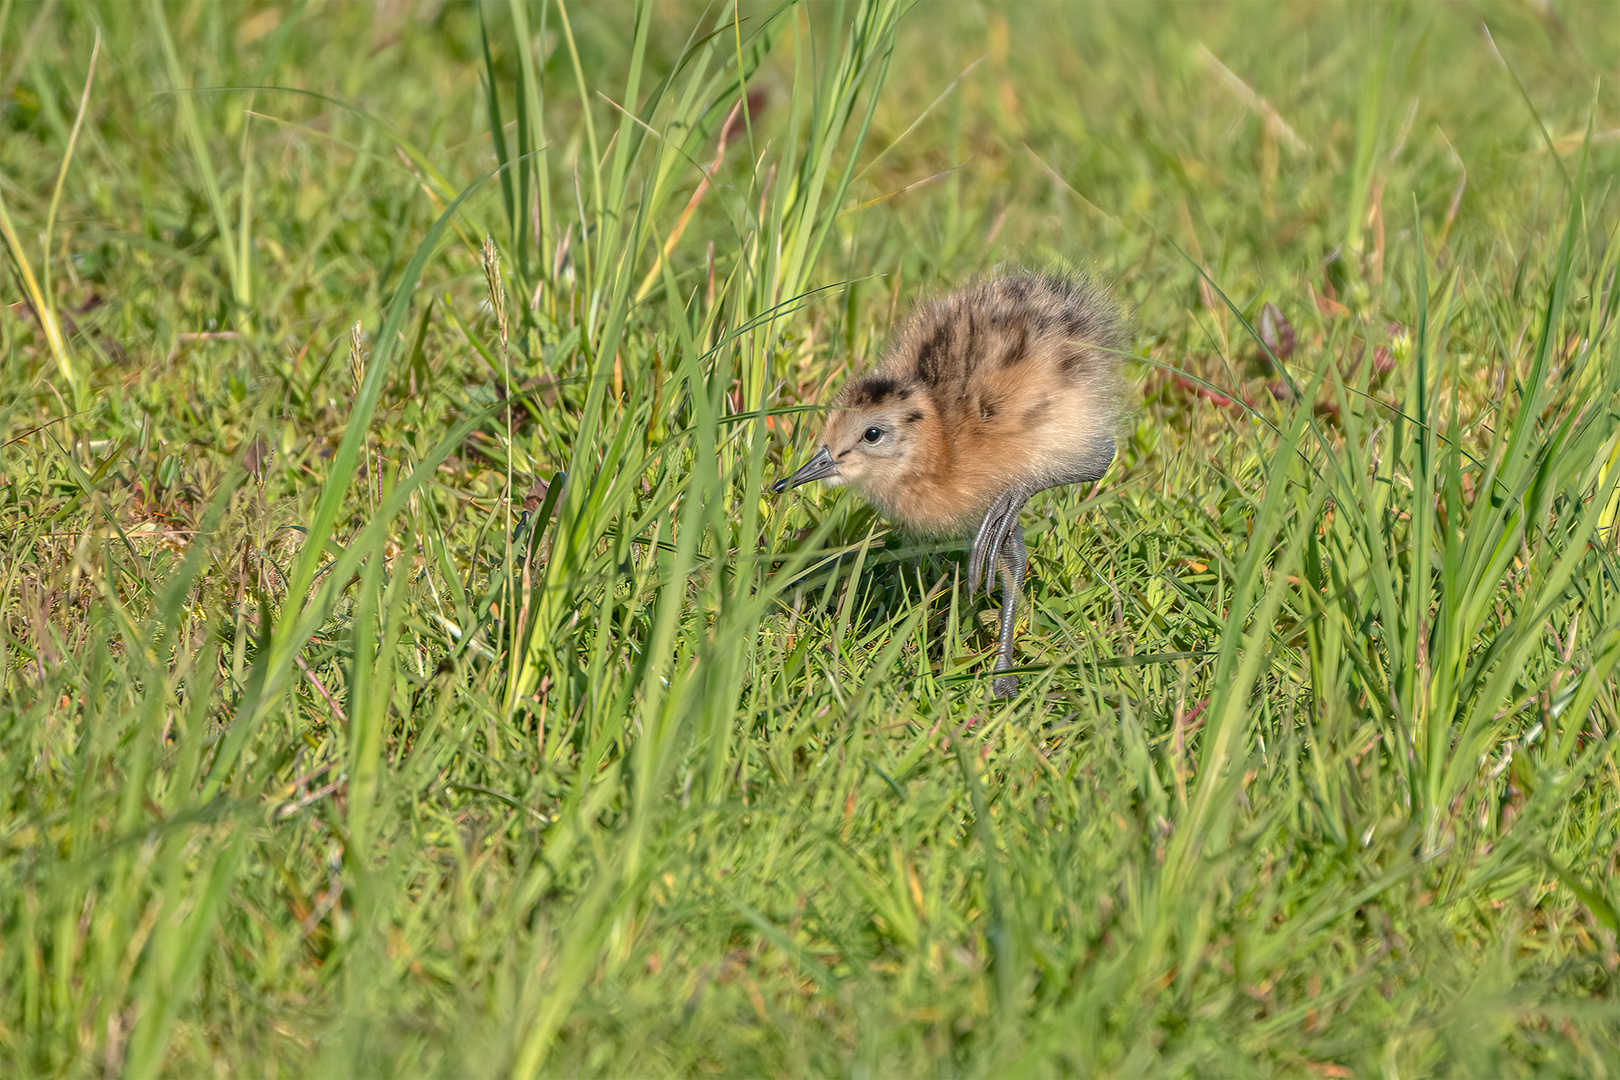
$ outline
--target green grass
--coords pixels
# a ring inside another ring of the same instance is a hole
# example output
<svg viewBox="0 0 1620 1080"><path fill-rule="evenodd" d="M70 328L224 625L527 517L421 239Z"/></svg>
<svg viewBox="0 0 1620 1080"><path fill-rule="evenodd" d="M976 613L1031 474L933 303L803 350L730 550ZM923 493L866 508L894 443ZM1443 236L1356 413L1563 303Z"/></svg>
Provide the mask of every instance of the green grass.
<svg viewBox="0 0 1620 1080"><path fill-rule="evenodd" d="M1618 197L1620 24L1607 6L776 6L0 4L0 647L0 1074L1611 1074L1620 1062L1620 747ZM821 392L874 356L909 301L1002 266L1086 266L1132 309L1141 407L1103 484L1034 500L1020 696L990 700L991 608L963 595L961 546L914 544L836 492L761 493L810 447Z"/></svg>

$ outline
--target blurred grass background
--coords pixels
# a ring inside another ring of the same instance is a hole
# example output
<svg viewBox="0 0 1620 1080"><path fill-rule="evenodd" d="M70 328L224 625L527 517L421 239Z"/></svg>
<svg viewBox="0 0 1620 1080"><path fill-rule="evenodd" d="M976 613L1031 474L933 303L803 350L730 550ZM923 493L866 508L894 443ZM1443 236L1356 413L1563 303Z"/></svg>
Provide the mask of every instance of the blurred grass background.
<svg viewBox="0 0 1620 1080"><path fill-rule="evenodd" d="M1615 538L1620 376L1615 334L1620 25L1609 5L771 5L0 3L0 577L0 1073L164 1074L1611 1074L1620 1055ZM874 356L910 301L1002 267L1086 267L1132 309L1142 407L1101 487L1045 494L1024 515L1033 555L1020 697L989 701L990 607L962 596L960 547L914 544L832 491L770 501L763 487L809 448L823 391Z"/></svg>

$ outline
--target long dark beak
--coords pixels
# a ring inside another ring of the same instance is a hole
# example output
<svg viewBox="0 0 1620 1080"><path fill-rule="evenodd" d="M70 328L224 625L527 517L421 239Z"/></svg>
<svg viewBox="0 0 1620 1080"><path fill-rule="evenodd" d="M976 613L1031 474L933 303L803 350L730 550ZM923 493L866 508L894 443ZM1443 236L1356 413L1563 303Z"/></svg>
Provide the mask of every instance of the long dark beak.
<svg viewBox="0 0 1620 1080"><path fill-rule="evenodd" d="M838 473L838 464L827 447L823 445L815 455L796 471L789 476L776 482L770 490L777 494L809 482L825 478Z"/></svg>

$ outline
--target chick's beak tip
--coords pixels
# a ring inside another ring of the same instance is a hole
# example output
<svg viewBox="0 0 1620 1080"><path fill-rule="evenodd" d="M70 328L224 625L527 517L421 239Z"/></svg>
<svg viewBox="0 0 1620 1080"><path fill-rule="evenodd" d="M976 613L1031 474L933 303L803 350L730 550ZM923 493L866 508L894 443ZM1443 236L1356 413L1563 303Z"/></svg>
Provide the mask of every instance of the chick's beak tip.
<svg viewBox="0 0 1620 1080"><path fill-rule="evenodd" d="M838 464L827 447L823 445L816 454L793 473L772 485L770 489L772 493L779 494L800 485L836 474L838 470Z"/></svg>

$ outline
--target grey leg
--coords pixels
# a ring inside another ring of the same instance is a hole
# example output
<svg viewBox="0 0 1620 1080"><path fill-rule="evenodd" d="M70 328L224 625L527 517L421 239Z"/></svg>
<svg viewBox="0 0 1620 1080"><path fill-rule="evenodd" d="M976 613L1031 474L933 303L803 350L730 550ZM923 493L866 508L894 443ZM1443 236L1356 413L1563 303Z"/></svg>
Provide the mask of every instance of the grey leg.
<svg viewBox="0 0 1620 1080"><path fill-rule="evenodd" d="M1013 666L1013 644L1017 602L1027 567L1027 550L1017 519L1028 496L1027 491L1016 490L1000 495L987 511L971 547L968 571L968 594L971 599L982 584L987 594L993 590L993 579L998 568L1002 579L1001 633L994 670L1000 672ZM1017 676L999 676L993 680L992 692L995 697L1011 697L1017 692Z"/></svg>
<svg viewBox="0 0 1620 1080"><path fill-rule="evenodd" d="M1114 457L1113 441L1107 438L1098 440L1088 460L1067 473L1049 477L1026 489L1015 489L1004 493L991 504L972 543L968 568L968 596L973 598L981 583L989 594L998 564L1002 580L1001 633L994 670L1000 672L1014 667L1014 635L1017 602L1027 571L1027 551L1018 520L1022 507L1035 492L1051 487L1096 480L1105 474ZM993 696L1004 698L1016 695L1019 681L1015 675L999 675L992 681Z"/></svg>
<svg viewBox="0 0 1620 1080"><path fill-rule="evenodd" d="M988 594L991 590L997 557L1004 557L1007 537L1017 528L1018 517L1027 500L1035 493L1049 488L1096 480L1105 474L1115 454L1112 439L1102 439L1093 448L1090 460L1069 472L1047 477L1026 488L1015 488L1000 495L987 510L972 544L968 569L969 597L975 595L981 583Z"/></svg>
<svg viewBox="0 0 1620 1080"><path fill-rule="evenodd" d="M1017 603L1025 578L1027 567L1027 552L1023 536L1015 517L1010 530L1006 534L1000 550L1000 567L1003 587L998 654L994 670L1004 671L1014 666L1014 635ZM1010 698L1017 692L1019 681L1017 675L1004 675L994 679L992 686L993 696L1000 698Z"/></svg>

